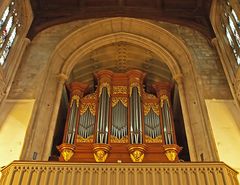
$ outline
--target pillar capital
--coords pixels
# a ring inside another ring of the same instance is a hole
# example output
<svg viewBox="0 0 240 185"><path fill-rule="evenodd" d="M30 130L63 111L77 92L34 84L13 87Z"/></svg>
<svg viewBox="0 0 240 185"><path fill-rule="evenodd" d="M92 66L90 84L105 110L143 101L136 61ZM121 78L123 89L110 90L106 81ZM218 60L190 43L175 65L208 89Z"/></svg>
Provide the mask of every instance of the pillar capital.
<svg viewBox="0 0 240 185"><path fill-rule="evenodd" d="M83 97L84 93L88 86L87 84L77 82L73 82L69 84L69 88L71 92L71 96L72 96L76 95L80 97L80 98Z"/></svg>
<svg viewBox="0 0 240 185"><path fill-rule="evenodd" d="M173 86L173 84L169 82L157 82L153 84L153 88L154 88L156 92L158 97L160 97L164 95L168 96L169 98L171 90Z"/></svg>
<svg viewBox="0 0 240 185"><path fill-rule="evenodd" d="M109 70L104 70L97 72L95 75L101 85L103 83L109 83L110 85L113 74L113 72Z"/></svg>
<svg viewBox="0 0 240 185"><path fill-rule="evenodd" d="M68 78L68 76L66 74L62 73L61 73L57 75L57 77L60 83L64 84Z"/></svg>
<svg viewBox="0 0 240 185"><path fill-rule="evenodd" d="M131 70L127 72L128 78L129 76L129 82L130 86L132 84L139 84L139 85L143 83L143 80L146 74L144 72L137 70Z"/></svg>

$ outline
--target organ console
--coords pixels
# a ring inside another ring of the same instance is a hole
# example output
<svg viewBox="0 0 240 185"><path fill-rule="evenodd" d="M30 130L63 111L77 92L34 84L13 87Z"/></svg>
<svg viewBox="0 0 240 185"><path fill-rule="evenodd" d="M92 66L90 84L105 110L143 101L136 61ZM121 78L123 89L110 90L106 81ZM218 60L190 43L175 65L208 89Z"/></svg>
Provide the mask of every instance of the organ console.
<svg viewBox="0 0 240 185"><path fill-rule="evenodd" d="M77 82L73 82L69 85L70 95L70 99L64 135L62 144L57 147L61 154L59 161L66 161L91 162L115 162L119 161L124 162L178 162L178 154L181 149L176 142L170 96L172 85L168 82L158 82L152 85L155 92L151 94L144 91L143 82L145 75L142 71L136 70L132 70L125 73L114 73L108 70L103 70L95 73L98 83L97 90L93 93L85 95L88 85Z"/></svg>

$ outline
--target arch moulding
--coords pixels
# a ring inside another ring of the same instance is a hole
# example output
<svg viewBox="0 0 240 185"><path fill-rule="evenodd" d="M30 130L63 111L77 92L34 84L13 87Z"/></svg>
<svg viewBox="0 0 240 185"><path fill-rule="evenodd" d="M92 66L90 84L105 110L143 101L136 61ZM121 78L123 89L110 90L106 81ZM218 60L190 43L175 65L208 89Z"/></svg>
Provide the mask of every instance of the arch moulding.
<svg viewBox="0 0 240 185"><path fill-rule="evenodd" d="M196 138L194 138L195 132L202 132L200 133L203 137L209 134L202 130L193 131L191 121L191 111L198 111L189 109L188 100L185 95L187 89L192 88L196 97L198 94L192 85L187 87L184 82L190 79L190 83L196 84L193 72L192 67L184 68L184 66L192 66L191 57L190 53L182 41L166 30L150 22L137 19L127 18L111 18L94 22L76 30L76 31L69 35L60 42L52 53L49 62L48 72L44 82L43 88L39 101L42 104L39 103L34 116L33 122L35 130L39 127L46 132L38 133L37 132L27 133L28 138L24 144L31 147L27 151L23 151L23 159L31 159L32 153L37 150L40 155L39 160L47 160L51 151L52 143L63 86L74 66L81 61L82 57L94 50L105 45L122 41L137 45L151 51L161 59L169 68L178 86L183 114L189 149L190 155L192 161L197 161L201 151L197 147ZM206 142L205 152L211 155L211 150ZM44 110L43 106L52 105L51 110ZM39 138L42 143L42 147L40 148L34 143L39 143ZM42 125L44 120L45 126Z"/></svg>

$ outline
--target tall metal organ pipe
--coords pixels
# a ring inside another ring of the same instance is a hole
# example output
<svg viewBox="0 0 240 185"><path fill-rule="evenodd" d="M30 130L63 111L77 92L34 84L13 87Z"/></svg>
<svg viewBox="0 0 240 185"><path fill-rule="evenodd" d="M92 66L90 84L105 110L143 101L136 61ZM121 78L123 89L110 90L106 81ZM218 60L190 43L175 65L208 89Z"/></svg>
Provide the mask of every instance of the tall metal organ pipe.
<svg viewBox="0 0 240 185"><path fill-rule="evenodd" d="M97 143L107 143L108 135L108 128L109 106L109 100L110 98L107 91L107 87L103 87L102 90L101 94L99 98L98 118L97 133Z"/></svg>
<svg viewBox="0 0 240 185"><path fill-rule="evenodd" d="M167 100L163 100L163 105L161 109L162 109L163 122L164 132L165 140L165 144L172 144L174 143L173 134L172 123L171 119L171 115Z"/></svg>
<svg viewBox="0 0 240 185"><path fill-rule="evenodd" d="M70 144L74 144L74 140L76 133L79 117L80 100L83 96L84 92L88 85L82 83L76 82L72 82L69 86L71 93L71 99L69 104L69 108L68 115L66 122L66 127L67 132L64 138L64 142Z"/></svg>
<svg viewBox="0 0 240 185"><path fill-rule="evenodd" d="M141 102L141 98L139 94L138 89L137 87L133 87L132 90L132 92L130 98L130 105L131 109L130 114L131 139L131 143L134 144L142 144L142 113Z"/></svg>
<svg viewBox="0 0 240 185"><path fill-rule="evenodd" d="M160 100L161 110L162 115L163 133L165 141L165 144L175 144L176 140L174 134L174 125L172 114L172 110L170 104L170 94L172 86L173 85L167 82L165 83L157 83L152 86L155 88L155 89Z"/></svg>
<svg viewBox="0 0 240 185"><path fill-rule="evenodd" d="M77 117L78 109L77 102L75 102L79 100L74 100L72 101L72 105L70 109L70 113L68 121L68 130L66 139L66 143L71 144L75 143L74 142L75 132L76 131Z"/></svg>

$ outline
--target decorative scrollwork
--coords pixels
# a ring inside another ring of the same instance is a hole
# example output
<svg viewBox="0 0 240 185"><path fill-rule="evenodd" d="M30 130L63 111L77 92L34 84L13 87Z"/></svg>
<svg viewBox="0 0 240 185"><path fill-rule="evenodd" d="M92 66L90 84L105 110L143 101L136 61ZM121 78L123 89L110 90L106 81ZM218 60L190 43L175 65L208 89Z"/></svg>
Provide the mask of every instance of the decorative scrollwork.
<svg viewBox="0 0 240 185"><path fill-rule="evenodd" d="M128 136L123 137L120 139L119 139L115 136L111 135L111 137L110 142L113 143L128 143Z"/></svg>
<svg viewBox="0 0 240 185"><path fill-rule="evenodd" d="M80 111L80 115L84 114L87 110L88 108L89 110L94 117L96 113L96 104L94 103L82 103Z"/></svg>
<svg viewBox="0 0 240 185"><path fill-rule="evenodd" d="M153 111L155 111L153 112L159 116L159 105L156 103L144 103L144 116L146 116L152 108Z"/></svg>
<svg viewBox="0 0 240 185"><path fill-rule="evenodd" d="M157 138L153 138L147 135L145 135L145 142L148 143L162 143L162 136L161 135L156 137Z"/></svg>
<svg viewBox="0 0 240 185"><path fill-rule="evenodd" d="M127 94L127 86L113 86L113 94Z"/></svg>
<svg viewBox="0 0 240 185"><path fill-rule="evenodd" d="M84 138L79 135L77 135L77 142L80 143L93 143L93 135L90 136L86 138Z"/></svg>
<svg viewBox="0 0 240 185"><path fill-rule="evenodd" d="M124 106L127 107L127 98L125 97L113 97L112 100L112 107L116 106L116 105L120 100Z"/></svg>

